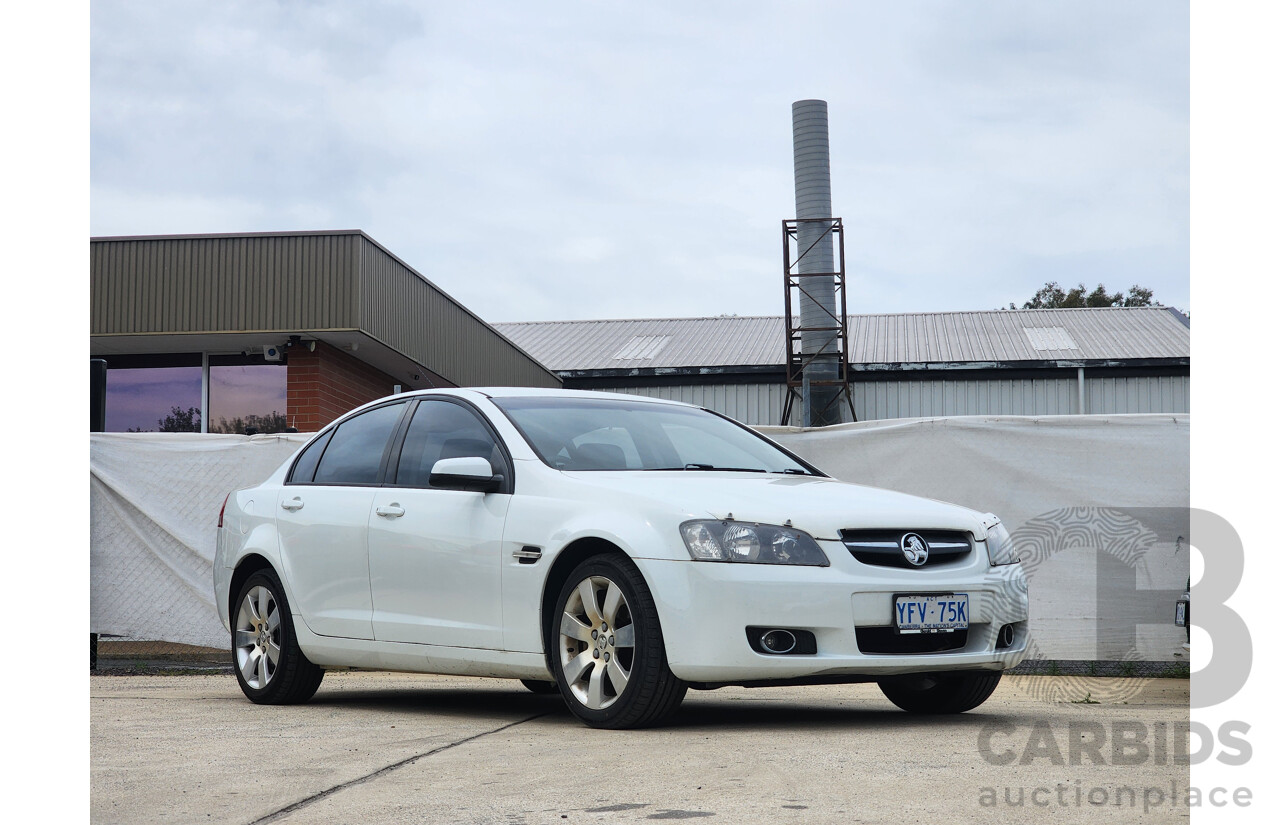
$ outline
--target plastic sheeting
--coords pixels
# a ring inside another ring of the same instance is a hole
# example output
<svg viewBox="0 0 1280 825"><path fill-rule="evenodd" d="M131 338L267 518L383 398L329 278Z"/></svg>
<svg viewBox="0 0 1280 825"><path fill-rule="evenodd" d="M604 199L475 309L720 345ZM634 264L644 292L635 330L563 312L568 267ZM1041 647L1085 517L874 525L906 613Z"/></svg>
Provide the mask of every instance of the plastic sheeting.
<svg viewBox="0 0 1280 825"><path fill-rule="evenodd" d="M214 603L212 570L218 513L227 492L262 481L306 441L307 435L244 436L203 434L147 433L139 434L90 434L91 632L131 639L175 642L222 648L229 644Z"/></svg>
<svg viewBox="0 0 1280 825"><path fill-rule="evenodd" d="M1189 575L1189 415L1121 415L1117 416L967 417L875 421L813 430L762 426L760 430L838 478L953 502L1001 516L1021 548L1031 581L1033 654L1055 659L1167 661L1185 656L1183 630L1172 625L1174 604ZM307 435L241 436L184 434L92 434L91 445L91 631L123 637L223 647L227 641L213 602L212 563L218 510L227 491L261 482L307 439Z"/></svg>
<svg viewBox="0 0 1280 825"><path fill-rule="evenodd" d="M964 417L882 420L811 430L776 427L757 428L821 469L841 479L942 500L998 515L1012 533L1030 580L1032 657L1079 660L1186 661L1185 630L1173 626L1174 605L1189 579L1189 415L1139 415L1016 417Z"/></svg>

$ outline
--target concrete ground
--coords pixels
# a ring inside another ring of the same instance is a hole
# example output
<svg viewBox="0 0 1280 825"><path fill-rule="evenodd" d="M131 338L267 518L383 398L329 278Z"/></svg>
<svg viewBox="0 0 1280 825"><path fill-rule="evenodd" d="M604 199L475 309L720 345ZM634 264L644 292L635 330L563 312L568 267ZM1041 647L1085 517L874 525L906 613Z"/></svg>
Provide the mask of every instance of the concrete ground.
<svg viewBox="0 0 1280 825"><path fill-rule="evenodd" d="M330 672L313 701L298 707L261 707L244 700L232 675L91 677L91 811L96 823L208 822L227 823L581 823L692 819L726 823L903 822L974 821L1020 823L1045 816L1061 822L1185 822L1189 767L1174 763L1174 724L1188 720L1188 679L1129 680L1008 676L985 705L962 716L926 719L898 712L873 685L691 691L673 725L658 730L613 732L587 729L569 715L558 696L536 696L514 681L360 672Z"/></svg>

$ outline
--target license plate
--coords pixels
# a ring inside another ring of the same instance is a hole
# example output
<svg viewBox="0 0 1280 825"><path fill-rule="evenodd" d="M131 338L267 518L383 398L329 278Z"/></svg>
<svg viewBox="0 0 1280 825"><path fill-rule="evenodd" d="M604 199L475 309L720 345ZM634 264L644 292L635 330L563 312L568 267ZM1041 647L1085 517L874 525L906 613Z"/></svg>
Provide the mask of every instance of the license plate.
<svg viewBox="0 0 1280 825"><path fill-rule="evenodd" d="M967 629L969 621L967 594L932 594L928 595L900 595L895 597L895 627L901 633L936 633Z"/></svg>

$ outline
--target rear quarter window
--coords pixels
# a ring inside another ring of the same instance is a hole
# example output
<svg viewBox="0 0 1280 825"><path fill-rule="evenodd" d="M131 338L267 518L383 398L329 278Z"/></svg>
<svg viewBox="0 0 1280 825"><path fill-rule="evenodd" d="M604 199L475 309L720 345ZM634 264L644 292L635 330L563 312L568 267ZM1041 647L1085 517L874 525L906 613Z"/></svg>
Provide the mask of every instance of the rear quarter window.
<svg viewBox="0 0 1280 825"><path fill-rule="evenodd" d="M333 434L333 430L329 430L309 443L303 450L295 462L289 478L289 483L308 483L312 482L317 467L324 450Z"/></svg>
<svg viewBox="0 0 1280 825"><path fill-rule="evenodd" d="M376 408L347 420L337 427L321 457L314 476L314 484L372 484L377 482L385 450L403 410L403 402Z"/></svg>

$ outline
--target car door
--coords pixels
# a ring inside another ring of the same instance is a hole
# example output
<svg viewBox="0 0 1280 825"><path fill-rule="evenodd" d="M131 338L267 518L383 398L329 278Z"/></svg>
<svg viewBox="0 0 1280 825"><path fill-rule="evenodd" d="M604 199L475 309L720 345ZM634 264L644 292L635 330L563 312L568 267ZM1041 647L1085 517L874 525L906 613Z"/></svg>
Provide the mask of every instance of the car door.
<svg viewBox="0 0 1280 825"><path fill-rule="evenodd" d="M298 458L278 500L277 523L284 573L292 588L293 609L300 613L310 630L324 636L372 639L372 601L369 584L368 520L397 426L408 405L403 401L380 406L343 421L336 429L312 442Z"/></svg>
<svg viewBox="0 0 1280 825"><path fill-rule="evenodd" d="M369 524L369 568L374 610L373 627L376 640L449 646L502 649L501 583L501 539L510 498L511 480L510 459L496 434L477 412L463 402L440 399L421 399L388 466L388 483L375 493ZM507 480L499 492L488 493L431 487L429 475L437 459L482 456Z"/></svg>

